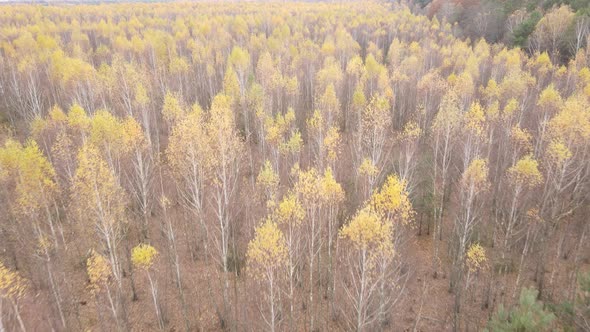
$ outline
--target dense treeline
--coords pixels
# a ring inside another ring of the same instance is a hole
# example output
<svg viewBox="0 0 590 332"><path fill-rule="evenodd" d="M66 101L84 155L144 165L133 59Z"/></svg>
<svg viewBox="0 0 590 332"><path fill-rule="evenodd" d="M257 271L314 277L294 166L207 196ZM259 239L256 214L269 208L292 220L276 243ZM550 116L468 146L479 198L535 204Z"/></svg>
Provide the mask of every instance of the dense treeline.
<svg viewBox="0 0 590 332"><path fill-rule="evenodd" d="M559 328L589 330L590 290L588 224L590 181L590 71L586 48L580 47L568 65L560 65L550 51L529 56L519 49L458 38L452 24L414 14L404 5L380 3L307 4L303 3L171 3L61 6L14 5L0 10L0 184L0 330L322 330L500 330L535 331Z"/></svg>
<svg viewBox="0 0 590 332"><path fill-rule="evenodd" d="M579 49L587 46L587 38L590 27L590 3L586 0L475 0L418 0L414 2L430 16L436 15L439 19L445 18L448 22L457 24L455 33L476 40L483 37L489 42L504 42L505 44L523 48L531 54L539 52L547 52L555 62L566 63L576 56Z"/></svg>

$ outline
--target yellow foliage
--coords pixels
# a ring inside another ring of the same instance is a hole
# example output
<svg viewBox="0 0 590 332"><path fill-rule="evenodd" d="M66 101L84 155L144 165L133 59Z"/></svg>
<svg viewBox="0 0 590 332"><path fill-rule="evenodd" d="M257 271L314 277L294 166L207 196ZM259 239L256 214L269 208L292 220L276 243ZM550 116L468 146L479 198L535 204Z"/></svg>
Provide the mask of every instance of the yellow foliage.
<svg viewBox="0 0 590 332"><path fill-rule="evenodd" d="M243 148L243 144L237 132L235 124L234 115L231 106L231 100L227 95L218 94L214 98L211 106L209 120L206 126L206 131L208 139L210 139L211 153L207 157L209 169L222 171L239 160Z"/></svg>
<svg viewBox="0 0 590 332"><path fill-rule="evenodd" d="M180 101L180 97L170 91L167 91L164 100L162 111L163 118L170 124L174 124L181 120L184 117L185 113Z"/></svg>
<svg viewBox="0 0 590 332"><path fill-rule="evenodd" d="M589 105L585 97L577 96L573 96L567 100L558 114L549 121L549 130L551 137L562 139L563 141L570 142L574 144L586 144L590 139L590 116Z"/></svg>
<svg viewBox="0 0 590 332"><path fill-rule="evenodd" d="M540 93L538 102L537 103L538 106L544 109L556 110L560 108L563 102L561 97L559 93L552 84L551 84Z"/></svg>
<svg viewBox="0 0 590 332"><path fill-rule="evenodd" d="M281 144L280 148L280 152L283 154L292 153L290 154L295 154L300 152L302 148L303 144L303 141L300 132L296 130L287 141Z"/></svg>
<svg viewBox="0 0 590 332"><path fill-rule="evenodd" d="M95 251L91 249L90 255L87 260L86 265L88 277L90 282L88 288L93 295L99 292L102 287L107 286L112 276L112 270L110 265L106 259L101 255Z"/></svg>
<svg viewBox="0 0 590 332"><path fill-rule="evenodd" d="M507 103L502 111L502 119L506 121L512 118L516 111L518 111L520 107L517 100L513 98L512 98Z"/></svg>
<svg viewBox="0 0 590 332"><path fill-rule="evenodd" d="M482 93L486 99L491 100L497 99L500 95L500 91L497 83L493 78L488 81L487 86L483 89Z"/></svg>
<svg viewBox="0 0 590 332"><path fill-rule="evenodd" d="M563 142L556 140L552 140L549 144L546 151L548 159L553 163L561 166L564 162L572 157L572 153L569 149Z"/></svg>
<svg viewBox="0 0 590 332"><path fill-rule="evenodd" d="M136 104L142 107L146 107L147 106L149 102L149 98L146 90L143 84L139 82L139 83L136 84L135 89L134 100Z"/></svg>
<svg viewBox="0 0 590 332"><path fill-rule="evenodd" d="M342 227L339 233L340 238L346 239L351 242L355 249L363 251L368 251L374 255L386 255L393 256L394 253L392 239L392 224L383 220L380 214L368 206L357 212L350 222Z"/></svg>
<svg viewBox="0 0 590 332"><path fill-rule="evenodd" d="M266 160L257 177L256 182L257 185L264 190L272 194L278 190L279 180L279 176L274 170L269 160ZM274 197L268 197L272 199Z"/></svg>
<svg viewBox="0 0 590 332"><path fill-rule="evenodd" d="M489 185L488 176L489 170L487 164L487 160L477 158L472 160L468 167L464 172L462 176L462 181L464 186L473 186L477 192L487 190Z"/></svg>
<svg viewBox="0 0 590 332"><path fill-rule="evenodd" d="M24 215L33 215L39 211L45 204L49 204L49 200L57 193L58 189L55 179L56 175L53 166L43 154L35 141L29 140L24 147L19 143L9 139L5 144L4 148L0 148L0 171L7 173L3 176L10 175L16 182L16 200L17 204L16 208L18 212Z"/></svg>
<svg viewBox="0 0 590 332"><path fill-rule="evenodd" d="M484 248L480 244L476 243L469 246L466 256L466 261L469 271L473 273L478 271L485 267L485 264L487 260Z"/></svg>
<svg viewBox="0 0 590 332"><path fill-rule="evenodd" d="M225 72L223 82L223 90L224 94L232 98L233 103L240 96L241 92L238 77L234 70L232 66L228 66Z"/></svg>
<svg viewBox="0 0 590 332"><path fill-rule="evenodd" d="M339 152L339 148L341 141L339 132L338 128L334 127L330 127L324 139L323 143L327 150L327 160L331 162L337 161L336 160Z"/></svg>
<svg viewBox="0 0 590 332"><path fill-rule="evenodd" d="M530 154L521 159L514 165L508 169L508 174L511 179L515 184L529 187L533 187L537 186L541 184L543 180L543 176L540 172L538 168L538 163Z"/></svg>
<svg viewBox="0 0 590 332"><path fill-rule="evenodd" d="M125 222L125 195L113 171L109 168L107 164L101 157L97 149L86 143L80 150L78 157L78 167L76 170L73 183L72 199L76 202L76 206L80 215L87 219L94 220L104 226L115 227Z"/></svg>
<svg viewBox="0 0 590 332"><path fill-rule="evenodd" d="M61 108L57 105L54 105L50 110L48 114L51 121L58 123L65 122L69 119L68 118Z"/></svg>
<svg viewBox="0 0 590 332"><path fill-rule="evenodd" d="M402 139L405 140L409 141L413 141L419 138L422 133L422 131L418 124L414 121L410 121L408 122L407 122L403 129L402 135Z"/></svg>
<svg viewBox="0 0 590 332"><path fill-rule="evenodd" d="M371 199L371 205L374 210L382 214L392 221L397 223L406 224L410 223L413 219L415 213L414 212L406 190L406 185L405 181L399 179L397 175L390 175L381 188L381 189L374 193Z"/></svg>
<svg viewBox="0 0 590 332"><path fill-rule="evenodd" d="M133 265L137 268L148 270L153 264L155 259L159 252L152 246L147 244L140 244L132 249L131 258Z"/></svg>
<svg viewBox="0 0 590 332"><path fill-rule="evenodd" d="M319 203L321 199L320 187L320 183L317 170L314 168L309 169L311 170L305 171L299 171L298 176L298 180L295 185L295 191L301 198L305 206L308 207L311 205L315 205Z"/></svg>
<svg viewBox="0 0 590 332"><path fill-rule="evenodd" d="M123 133L123 142L124 150L127 151L140 150L146 147L146 137L139 123L133 117L129 116L123 121L121 125L121 129Z"/></svg>
<svg viewBox="0 0 590 332"><path fill-rule="evenodd" d="M320 111L319 110L315 110L313 114L310 118L307 119L307 126L312 130L316 131L323 127L324 120L322 115Z"/></svg>
<svg viewBox="0 0 590 332"><path fill-rule="evenodd" d="M70 108L68 112L68 117L67 122L70 127L80 131L80 132L84 133L88 131L90 127L90 120L86 112L79 104L75 103Z"/></svg>
<svg viewBox="0 0 590 332"><path fill-rule="evenodd" d="M367 158L364 158L359 168L359 174L364 176L373 177L377 175L379 171L377 167L372 163L371 159Z"/></svg>
<svg viewBox="0 0 590 332"><path fill-rule="evenodd" d="M381 96L374 96L370 101L368 105L364 108L361 119L362 123L362 127L363 131L383 130L389 127L391 124L390 106L388 100Z"/></svg>
<svg viewBox="0 0 590 332"><path fill-rule="evenodd" d="M0 298L9 299L13 301L16 301L20 299L24 296L27 289L27 282L18 272L9 270L0 260Z"/></svg>
<svg viewBox="0 0 590 332"><path fill-rule="evenodd" d="M108 111L103 109L104 110L98 110L91 119L90 134L90 143L99 148L105 147L115 153L123 153L127 151L126 132L123 124L121 120L113 115Z"/></svg>
<svg viewBox="0 0 590 332"><path fill-rule="evenodd" d="M485 114L482 107L478 102L473 102L469 110L465 115L465 125L467 129L472 131L478 136L482 136L484 132L485 128Z"/></svg>
<svg viewBox="0 0 590 332"><path fill-rule="evenodd" d="M256 228L255 232L255 236L248 245L247 254L248 270L255 278L260 279L267 277L269 271L274 271L285 266L288 258L288 252L284 235L275 223L268 218L264 223Z"/></svg>
<svg viewBox="0 0 590 332"><path fill-rule="evenodd" d="M206 158L209 154L209 139L205 132L205 123L200 109L195 108L183 119L173 127L166 152L167 159L175 176L179 177L186 176L190 176L195 170L204 172L207 168Z"/></svg>
<svg viewBox="0 0 590 332"><path fill-rule="evenodd" d="M344 198L344 192L341 186L335 179L332 170L329 166L325 171L320 184L320 193L324 201L328 204L333 204L335 205L341 202Z"/></svg>
<svg viewBox="0 0 590 332"><path fill-rule="evenodd" d="M278 205L278 206L274 213L274 217L277 223L281 224L285 223L289 224L298 225L302 222L305 216L305 211L303 208L296 195L292 193L288 193L283 199Z"/></svg>
<svg viewBox="0 0 590 332"><path fill-rule="evenodd" d="M530 152L532 149L532 136L529 131L520 127L517 125L512 128L510 133L510 137L512 141L516 146L520 148L526 153Z"/></svg>
<svg viewBox="0 0 590 332"><path fill-rule="evenodd" d="M432 127L434 132L442 132L449 131L449 134L454 131L458 128L461 122L461 111L460 106L458 102L458 96L453 90L449 90L442 98L440 106L440 110L437 114L433 122Z"/></svg>

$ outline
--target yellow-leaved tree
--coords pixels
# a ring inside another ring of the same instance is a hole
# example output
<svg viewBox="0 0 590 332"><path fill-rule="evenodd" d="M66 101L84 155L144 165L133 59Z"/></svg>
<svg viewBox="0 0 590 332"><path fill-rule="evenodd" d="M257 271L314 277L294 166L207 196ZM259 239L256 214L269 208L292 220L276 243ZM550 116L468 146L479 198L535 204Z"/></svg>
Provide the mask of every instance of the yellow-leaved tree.
<svg viewBox="0 0 590 332"><path fill-rule="evenodd" d="M458 97L455 91L451 90L441 98L440 109L433 121L432 128L434 162L433 160L433 192L434 202L433 239L434 246L433 265L434 275L436 276L438 271L439 257L439 241L442 240L442 225L445 214L445 209L448 198L449 175L452 159L452 152L457 141L457 135L461 127L461 110Z"/></svg>
<svg viewBox="0 0 590 332"><path fill-rule="evenodd" d="M334 286L333 253L335 250L335 238L337 234L337 218L339 209L341 204L345 198L345 193L341 186L334 177L331 167L327 167L322 178L321 177L319 190L323 202L325 218L324 218L327 229L327 235L328 241L327 245L328 251L328 275L329 279L328 292L330 297L332 309L334 309Z"/></svg>
<svg viewBox="0 0 590 332"><path fill-rule="evenodd" d="M26 331L25 325L20 313L19 305L19 301L25 296L27 288L27 282L17 271L13 271L8 268L0 260L0 329L9 328L4 325L2 318L3 314L2 310L1 301L5 300L9 302L13 310L18 322L20 330L24 332Z"/></svg>
<svg viewBox="0 0 590 332"><path fill-rule="evenodd" d="M487 160L480 158L474 158L469 164L462 174L460 194L461 206L458 215L454 220L453 254L453 267L450 282L450 289L455 293L454 314L454 323L459 325L459 317L463 290L467 288L467 283L463 284L464 275L466 263L466 256L468 248L475 226L479 223L485 200L481 199L482 193L486 192L490 186L488 178L489 170L487 164Z"/></svg>
<svg viewBox="0 0 590 332"><path fill-rule="evenodd" d="M252 277L265 285L266 295L270 312L267 314L262 313L264 321L268 323L268 328L273 332L279 328L280 324L280 319L277 315L280 310L279 294L280 290L280 277L287 266L288 260L288 250L286 241L284 235L276 223L269 218L263 224L256 228L255 237L249 242L247 252L248 270Z"/></svg>
<svg viewBox="0 0 590 332"><path fill-rule="evenodd" d="M279 226L283 228L286 235L286 243L288 255L287 273L288 277L288 296L290 304L289 310L290 328L293 329L294 315L295 287L296 287L298 271L301 263L302 255L302 250L301 246L302 240L302 223L305 217L305 211L297 195L292 192L290 192L284 196L282 200L275 209L273 213L272 218Z"/></svg>
<svg viewBox="0 0 590 332"><path fill-rule="evenodd" d="M507 176L512 189L506 219L504 223L504 236L502 256L504 258L507 252L511 247L514 234L522 224L524 213L527 211L532 199L527 195L530 191L543 183L544 178L538 167L538 161L531 155L527 155L519 160L507 170Z"/></svg>
<svg viewBox="0 0 590 332"><path fill-rule="evenodd" d="M344 270L340 275L342 289L345 291L342 304L346 312L350 315L348 322L353 330L362 331L370 328L370 323L379 319L383 301L379 293L381 285L393 287L390 283L382 283L384 275L379 270L380 261L391 261L394 257L394 248L392 236L392 223L384 219L380 213L370 206L365 206L340 230L339 236L343 241L340 262Z"/></svg>
<svg viewBox="0 0 590 332"><path fill-rule="evenodd" d="M158 320L158 326L162 331L164 328L164 323L159 302L157 284L152 276L151 271L153 268L154 262L159 252L152 246L148 244L140 244L132 249L131 258L134 267L145 271L148 277L153 301L155 307L157 322Z"/></svg>
<svg viewBox="0 0 590 332"><path fill-rule="evenodd" d="M405 180L401 180L397 175L393 174L388 176L385 182L380 189L374 192L369 201L369 205L380 217L385 222L389 224L390 237L392 242L395 246L402 242L407 235L407 231L412 225L414 219L415 213L410 201ZM400 293L394 293L394 290L399 290L400 285L399 282L403 276L399 269L402 262L394 261L393 258L386 255L380 255L376 261L376 271L379 275L378 281L379 289L377 316L378 324L384 324L388 317L387 316Z"/></svg>
<svg viewBox="0 0 590 332"><path fill-rule="evenodd" d="M106 290L106 293L111 312L118 328L120 328L120 321L117 307L110 290L110 285L112 281L113 273L112 267L105 257L91 248L86 263L86 270L89 281L88 289L95 299L100 320L99 294Z"/></svg>
<svg viewBox="0 0 590 332"><path fill-rule="evenodd" d="M119 255L119 244L123 236L127 221L125 209L126 205L125 194L119 184L113 171L102 157L97 149L89 144L85 144L80 150L78 157L78 166L71 191L71 197L76 214L80 224L80 229L89 239L93 235L85 229L94 229L104 249L108 254L108 262L117 287L117 302L118 310L124 312L123 295L123 281L122 270Z"/></svg>
<svg viewBox="0 0 590 332"><path fill-rule="evenodd" d="M210 152L207 156L207 164L211 172L211 182L212 186L211 203L215 207L216 225L211 225L216 241L221 266L224 273L222 279L224 283L223 290L224 310L227 316L229 308L228 292L229 288L229 261L230 249L235 248L234 238L230 236L232 227L238 226L233 223L234 217L231 207L234 202L238 192L238 183L242 154L244 150L243 142L238 135L230 98L219 93L213 100L209 114L209 118L205 128L206 136L210 145ZM237 274L237 268L233 267Z"/></svg>
<svg viewBox="0 0 590 332"><path fill-rule="evenodd" d="M279 176L274 170L269 160L266 160L263 165L258 174L256 181L257 186L263 195L263 202L267 203L272 205L277 198L279 186Z"/></svg>
<svg viewBox="0 0 590 332"><path fill-rule="evenodd" d="M305 223L304 221L305 240L307 247L307 256L309 272L308 285L310 313L309 314L309 327L313 327L316 313L314 307L314 264L316 264L316 260L323 241L322 233L321 214L323 205L323 201L321 195L321 176L315 168L312 168L307 171L298 170L297 177L297 181L294 186L294 190L305 210Z"/></svg>

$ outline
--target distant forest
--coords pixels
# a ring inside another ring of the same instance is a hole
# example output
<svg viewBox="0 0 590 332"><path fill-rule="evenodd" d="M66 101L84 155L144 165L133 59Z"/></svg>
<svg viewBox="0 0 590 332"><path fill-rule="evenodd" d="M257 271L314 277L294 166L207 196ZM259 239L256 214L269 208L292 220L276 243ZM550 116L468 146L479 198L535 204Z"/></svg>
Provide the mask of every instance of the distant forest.
<svg viewBox="0 0 590 332"><path fill-rule="evenodd" d="M430 17L436 16L453 24L457 23L456 31L459 35L476 40L483 37L489 42L502 42L506 44L523 48L532 53L546 51L552 53L560 52L559 61L566 62L572 58L580 48L585 46L587 41L582 36L586 36L590 23L590 1L586 0L470 0L414 0L419 12L426 14ZM556 41L551 39L551 34L555 36Z"/></svg>

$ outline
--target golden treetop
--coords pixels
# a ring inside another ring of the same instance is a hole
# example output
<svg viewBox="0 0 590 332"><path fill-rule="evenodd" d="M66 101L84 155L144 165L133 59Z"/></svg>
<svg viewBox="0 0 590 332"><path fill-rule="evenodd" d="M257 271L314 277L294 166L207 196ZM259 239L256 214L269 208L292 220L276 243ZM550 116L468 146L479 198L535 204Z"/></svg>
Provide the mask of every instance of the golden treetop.
<svg viewBox="0 0 590 332"><path fill-rule="evenodd" d="M275 193L278 189L279 183L279 179L280 181L278 174L274 170L269 160L266 160L257 177L256 182L257 185L264 190L270 193Z"/></svg>
<svg viewBox="0 0 590 332"><path fill-rule="evenodd" d="M566 145L562 142L558 140L552 140L547 147L546 153L549 161L557 165L562 165L566 161L572 157L572 153Z"/></svg>
<svg viewBox="0 0 590 332"><path fill-rule="evenodd" d="M172 124L176 123L182 119L185 115L185 111L182 105L180 100L180 96L170 91L167 91L165 96L162 110L162 114L164 118L168 123Z"/></svg>
<svg viewBox="0 0 590 332"><path fill-rule="evenodd" d="M472 160L468 167L464 172L462 176L462 181L464 186L468 187L472 187L478 192L487 190L489 185L488 176L489 171L486 159L475 158L477 159Z"/></svg>
<svg viewBox="0 0 590 332"><path fill-rule="evenodd" d="M87 211L94 211L94 217L102 222L106 222L110 225L115 225L125 221L124 217L125 211L124 193L113 171L102 158L98 150L89 144L85 144L80 150L78 154L78 167L74 175L72 198L77 204L78 212L87 217L89 216Z"/></svg>
<svg viewBox="0 0 590 332"><path fill-rule="evenodd" d="M255 236L248 245L246 256L249 264L248 268L255 278L263 278L266 274L268 270L275 270L285 265L287 261L288 255L285 237L282 232L274 222L268 219L255 229Z"/></svg>
<svg viewBox="0 0 590 332"><path fill-rule="evenodd" d="M27 141L25 147L13 140L8 140L5 144L4 148L0 148L0 179L10 174L16 181L17 210L24 214L28 214L33 213L42 207L42 204L46 203L51 200L58 190L55 171L52 165L39 148L36 142L32 140Z"/></svg>
<svg viewBox="0 0 590 332"><path fill-rule="evenodd" d="M370 205L378 212L397 223L406 224L410 223L413 219L414 213L408 194L405 181L399 179L397 175L390 175L381 188L372 195Z"/></svg>
<svg viewBox="0 0 590 332"><path fill-rule="evenodd" d="M377 254L384 254L393 255L393 245L391 237L392 231L392 224L384 220L379 213L368 205L357 212L357 214L345 225L341 229L339 233L340 238L348 240L351 242L355 249L363 251L371 251Z"/></svg>
<svg viewBox="0 0 590 332"><path fill-rule="evenodd" d="M332 126L328 130L324 139L323 143L326 148L327 152L327 160L331 162L336 161L338 156L341 140L339 131L337 127Z"/></svg>
<svg viewBox="0 0 590 332"><path fill-rule="evenodd" d="M312 168L307 171L299 171L297 175L298 177L297 181L295 184L295 191L299 196L302 200L305 207L309 207L312 205L316 205L320 203L321 197L321 186L319 174L315 168Z"/></svg>
<svg viewBox="0 0 590 332"><path fill-rule="evenodd" d="M285 224L283 223L298 225L302 222L305 217L305 211L298 198L294 193L289 193L284 196L282 200L278 205L273 214L273 219L279 224Z"/></svg>
<svg viewBox="0 0 590 332"><path fill-rule="evenodd" d="M515 165L514 165L508 169L508 174L511 180L516 184L520 186L534 187L542 183L543 179L543 175L541 173L538 168L538 162L530 155L528 155L517 161Z"/></svg>
<svg viewBox="0 0 590 332"><path fill-rule="evenodd" d="M158 251L152 246L148 244L140 244L133 248L131 254L131 258L133 265L137 268L144 269L146 270L152 267L154 260L158 254Z"/></svg>
<svg viewBox="0 0 590 332"><path fill-rule="evenodd" d="M327 204L337 204L341 202L344 198L344 192L341 186L335 179L333 175L332 169L329 167L324 171L324 175L321 180L320 187L321 196Z"/></svg>

